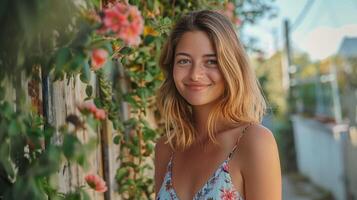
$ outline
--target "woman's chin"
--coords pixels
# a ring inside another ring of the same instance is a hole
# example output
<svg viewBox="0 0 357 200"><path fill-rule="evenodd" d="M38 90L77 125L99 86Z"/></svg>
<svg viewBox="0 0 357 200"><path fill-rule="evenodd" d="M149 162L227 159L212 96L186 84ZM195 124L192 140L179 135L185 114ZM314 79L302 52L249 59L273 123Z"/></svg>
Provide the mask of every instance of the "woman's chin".
<svg viewBox="0 0 357 200"><path fill-rule="evenodd" d="M213 101L202 100L196 99L188 99L190 100L185 100L192 106L202 106L212 103Z"/></svg>

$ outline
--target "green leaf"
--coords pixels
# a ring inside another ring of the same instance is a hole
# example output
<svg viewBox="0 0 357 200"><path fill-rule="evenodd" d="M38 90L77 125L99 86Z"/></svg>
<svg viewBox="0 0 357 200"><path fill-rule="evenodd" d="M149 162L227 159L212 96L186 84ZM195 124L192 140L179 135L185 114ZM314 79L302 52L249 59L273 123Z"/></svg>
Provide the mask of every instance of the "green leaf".
<svg viewBox="0 0 357 200"><path fill-rule="evenodd" d="M84 65L85 61L85 57L79 53L71 60L69 67L69 70L72 72L78 72L83 68L82 66Z"/></svg>
<svg viewBox="0 0 357 200"><path fill-rule="evenodd" d="M171 20L169 17L165 17L163 20L163 24L168 25L166 24L171 24L172 21Z"/></svg>
<svg viewBox="0 0 357 200"><path fill-rule="evenodd" d="M85 91L88 97L91 97L93 93L93 87L91 85L87 85Z"/></svg>
<svg viewBox="0 0 357 200"><path fill-rule="evenodd" d="M83 61L82 70L80 76L80 80L84 83L88 84L89 83L91 78L91 74L90 67L87 60L85 60Z"/></svg>
<svg viewBox="0 0 357 200"><path fill-rule="evenodd" d="M147 35L144 40L144 44L147 45L151 44L155 39L156 37L151 35Z"/></svg>
<svg viewBox="0 0 357 200"><path fill-rule="evenodd" d="M76 157L76 161L79 165L85 167L83 168L88 168L87 164L88 165L86 157L86 154L83 152L82 152Z"/></svg>
<svg viewBox="0 0 357 200"><path fill-rule="evenodd" d="M147 127L144 127L143 130L143 134L144 140L151 140L155 138L156 134L157 133L153 130Z"/></svg>
<svg viewBox="0 0 357 200"><path fill-rule="evenodd" d="M141 88L143 87L139 88L138 87L137 92L138 96L143 100L147 100L146 99L148 96L148 89L146 88Z"/></svg>
<svg viewBox="0 0 357 200"><path fill-rule="evenodd" d="M132 94L124 94L123 97L124 101L128 102L130 104L135 108L139 108L140 107L139 105L134 99L131 95Z"/></svg>
<svg viewBox="0 0 357 200"><path fill-rule="evenodd" d="M117 170L116 177L115 177L117 181L121 181L124 177L128 175L129 171L128 173L128 168L121 167L123 168L120 168Z"/></svg>
<svg viewBox="0 0 357 200"><path fill-rule="evenodd" d="M56 55L55 62L56 68L63 68L62 66L69 62L69 61L71 58L71 54L69 48L62 48L58 50Z"/></svg>
<svg viewBox="0 0 357 200"><path fill-rule="evenodd" d="M144 79L149 82L151 82L154 78L151 73L146 73Z"/></svg>
<svg viewBox="0 0 357 200"><path fill-rule="evenodd" d="M78 140L78 138L76 136L68 134L66 134L64 135L63 146L63 152L67 159L69 159L73 158L76 153L77 147L80 143Z"/></svg>
<svg viewBox="0 0 357 200"><path fill-rule="evenodd" d="M121 136L117 135L113 138L113 142L116 144L119 144L121 139Z"/></svg>
<svg viewBox="0 0 357 200"><path fill-rule="evenodd" d="M125 126L129 126L130 128L135 126L138 122L138 120L137 119L132 117L132 118L129 119L124 122L124 123Z"/></svg>
<svg viewBox="0 0 357 200"><path fill-rule="evenodd" d="M96 106L96 107L101 108L103 107L103 104L100 98L97 97L96 99L95 97L93 101Z"/></svg>
<svg viewBox="0 0 357 200"><path fill-rule="evenodd" d="M138 146L134 144L135 145L129 145L131 144L128 145L130 153L131 154L134 156L139 156L140 153L139 148Z"/></svg>
<svg viewBox="0 0 357 200"><path fill-rule="evenodd" d="M14 135L18 134L19 130L19 123L18 125L17 120L12 120L10 123L8 128L8 132L10 136L14 136Z"/></svg>
<svg viewBox="0 0 357 200"><path fill-rule="evenodd" d="M55 132L55 128L48 124L47 123L44 129L44 134L43 132L45 139L46 143L48 143L49 144L52 137Z"/></svg>
<svg viewBox="0 0 357 200"><path fill-rule="evenodd" d="M126 47L121 48L119 52L120 54L124 55L128 55L132 53L133 49L129 47L128 47L124 46Z"/></svg>

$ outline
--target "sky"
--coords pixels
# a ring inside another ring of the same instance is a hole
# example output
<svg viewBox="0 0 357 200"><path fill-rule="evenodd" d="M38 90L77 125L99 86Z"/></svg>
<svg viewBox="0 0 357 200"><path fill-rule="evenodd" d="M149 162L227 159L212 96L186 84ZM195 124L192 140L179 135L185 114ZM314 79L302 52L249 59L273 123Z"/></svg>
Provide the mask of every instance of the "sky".
<svg viewBox="0 0 357 200"><path fill-rule="evenodd" d="M320 60L332 55L336 54L344 37L357 37L357 0L279 0L275 0L275 5L277 9L277 17L272 19L263 19L258 24L246 26L243 32L250 35L258 38L260 47L266 52L268 56L273 54L277 49L281 49L283 46L283 20L287 18L292 25L304 8L305 4L310 1L311 7L300 24L291 31L291 39L293 47L295 51L302 51L308 53L313 60Z"/></svg>

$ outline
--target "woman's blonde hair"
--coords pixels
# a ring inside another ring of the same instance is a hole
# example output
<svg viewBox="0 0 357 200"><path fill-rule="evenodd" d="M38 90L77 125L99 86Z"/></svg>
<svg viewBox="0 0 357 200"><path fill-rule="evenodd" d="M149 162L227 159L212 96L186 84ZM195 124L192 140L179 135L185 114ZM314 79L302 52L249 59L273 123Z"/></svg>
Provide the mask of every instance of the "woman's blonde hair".
<svg viewBox="0 0 357 200"><path fill-rule="evenodd" d="M247 56L238 38L231 22L224 16L217 11L203 10L190 13L181 18L174 27L162 50L159 64L165 75L165 79L158 91L157 97L157 101L159 109L165 122L167 140L172 147L184 150L196 141L197 133L192 123L193 119L191 106L187 102L179 93L175 86L173 78L173 69L176 47L180 39L185 32L200 31L206 32L214 46L217 56L219 67L225 81L225 90L221 100L209 115L208 120L208 136L212 141L216 141L215 136L215 128L218 117L222 117L233 123L239 124L246 123L259 123L261 120L266 108L266 104L259 85L253 70L249 65Z"/></svg>

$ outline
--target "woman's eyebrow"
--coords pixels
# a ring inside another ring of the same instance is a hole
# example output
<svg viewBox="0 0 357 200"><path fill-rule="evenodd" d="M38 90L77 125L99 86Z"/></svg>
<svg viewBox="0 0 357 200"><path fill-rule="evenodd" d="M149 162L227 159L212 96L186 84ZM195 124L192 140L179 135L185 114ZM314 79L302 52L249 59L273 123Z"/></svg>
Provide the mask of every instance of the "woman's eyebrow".
<svg viewBox="0 0 357 200"><path fill-rule="evenodd" d="M187 53L181 52L177 53L174 55L177 56L181 55L190 57L191 56Z"/></svg>
<svg viewBox="0 0 357 200"><path fill-rule="evenodd" d="M202 57L217 57L216 54L206 54Z"/></svg>
<svg viewBox="0 0 357 200"><path fill-rule="evenodd" d="M178 55L186 56L190 57L190 54L182 52L179 52L174 55L176 56L180 56ZM202 56L204 57L217 57L217 55L213 53L214 54L206 54Z"/></svg>

